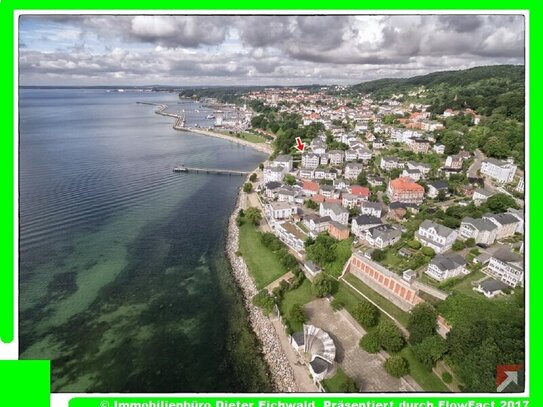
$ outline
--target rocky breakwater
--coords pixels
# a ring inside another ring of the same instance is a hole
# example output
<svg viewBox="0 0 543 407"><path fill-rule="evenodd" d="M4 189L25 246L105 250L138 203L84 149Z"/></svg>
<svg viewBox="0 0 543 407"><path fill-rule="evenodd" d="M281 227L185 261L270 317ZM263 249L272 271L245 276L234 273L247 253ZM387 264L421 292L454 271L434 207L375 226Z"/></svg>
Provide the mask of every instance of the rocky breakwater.
<svg viewBox="0 0 543 407"><path fill-rule="evenodd" d="M293 371L287 358L283 351L279 337L270 319L264 315L260 309L252 304L252 298L258 291L254 282L251 277L246 264L242 257L235 254L239 249L239 230L236 224L236 217L239 210L245 207L245 194L240 192L236 206L229 220L226 252L232 268L234 277L243 294L243 301L248 314L251 326L261 344L263 355L265 360L269 367L275 387L275 390L279 392L294 392L298 391Z"/></svg>

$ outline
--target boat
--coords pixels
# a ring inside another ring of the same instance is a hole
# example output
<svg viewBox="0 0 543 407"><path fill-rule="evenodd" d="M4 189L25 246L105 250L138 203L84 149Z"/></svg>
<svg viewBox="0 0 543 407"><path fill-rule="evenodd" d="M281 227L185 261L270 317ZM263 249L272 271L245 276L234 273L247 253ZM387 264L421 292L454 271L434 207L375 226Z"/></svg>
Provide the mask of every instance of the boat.
<svg viewBox="0 0 543 407"><path fill-rule="evenodd" d="M188 169L183 165L179 165L181 166L174 167L173 172L188 172Z"/></svg>
<svg viewBox="0 0 543 407"><path fill-rule="evenodd" d="M208 119L215 119L215 116L212 114L208 115L205 117Z"/></svg>

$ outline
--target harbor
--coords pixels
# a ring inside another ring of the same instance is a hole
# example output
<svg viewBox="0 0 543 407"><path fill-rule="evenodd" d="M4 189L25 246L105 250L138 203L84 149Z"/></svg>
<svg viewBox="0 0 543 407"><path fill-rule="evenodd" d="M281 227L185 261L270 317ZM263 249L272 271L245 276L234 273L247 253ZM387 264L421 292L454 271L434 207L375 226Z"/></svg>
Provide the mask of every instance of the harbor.
<svg viewBox="0 0 543 407"><path fill-rule="evenodd" d="M207 168L187 167L182 165L174 167L173 172L184 172L188 173L189 172L202 173L222 175L233 175L242 176L247 175L251 172L234 170L221 169L211 168Z"/></svg>

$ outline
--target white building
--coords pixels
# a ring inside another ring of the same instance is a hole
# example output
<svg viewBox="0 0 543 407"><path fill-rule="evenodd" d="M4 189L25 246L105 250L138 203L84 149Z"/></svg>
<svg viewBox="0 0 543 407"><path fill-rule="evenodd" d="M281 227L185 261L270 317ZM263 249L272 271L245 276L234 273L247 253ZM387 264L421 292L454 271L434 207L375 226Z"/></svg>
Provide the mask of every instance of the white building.
<svg viewBox="0 0 543 407"><path fill-rule="evenodd" d="M363 164L349 163L345 166L345 179L356 179L358 176L363 170Z"/></svg>
<svg viewBox="0 0 543 407"><path fill-rule="evenodd" d="M480 188L475 190L472 196L472 200L473 200L475 205L480 205L485 202L488 198L495 194L494 193L494 192L484 188Z"/></svg>
<svg viewBox="0 0 543 407"><path fill-rule="evenodd" d="M513 163L501 161L493 158L489 158L482 162L481 169L480 168L481 174L485 175L495 180L500 183L508 183L513 181L517 168Z"/></svg>
<svg viewBox="0 0 543 407"><path fill-rule="evenodd" d="M291 222L285 222L281 223L277 223L275 226L275 233L278 238L288 246L297 251L300 252L304 250L304 243L307 238L307 236L301 229Z"/></svg>
<svg viewBox="0 0 543 407"><path fill-rule="evenodd" d="M448 254L438 254L431 260L425 273L432 278L439 281L469 273L469 271L465 268L466 262L463 257L455 253Z"/></svg>
<svg viewBox="0 0 543 407"><path fill-rule="evenodd" d="M398 242L401 238L402 232L393 226L389 224L383 224L378 226L368 229L365 237L366 241L370 246L382 249L383 248L394 244Z"/></svg>
<svg viewBox="0 0 543 407"><path fill-rule="evenodd" d="M303 154L302 155L302 167L308 169L316 169L319 165L320 159L318 155L313 153L305 153Z"/></svg>
<svg viewBox="0 0 543 407"><path fill-rule="evenodd" d="M524 265L522 257L514 253L507 247L501 247L491 256L487 269L488 273L495 277L497 279L512 287L519 285L523 286L524 281Z"/></svg>
<svg viewBox="0 0 543 407"><path fill-rule="evenodd" d="M273 161L271 165L274 167L279 167L283 168L288 172L292 171L293 165L293 157L289 155L278 155Z"/></svg>
<svg viewBox="0 0 543 407"><path fill-rule="evenodd" d="M498 240L504 239L513 236L517 232L517 228L520 222L517 216L510 213L502 213L498 214L487 214L483 216L483 219L487 219L494 223L497 227L496 238Z"/></svg>
<svg viewBox="0 0 543 407"><path fill-rule="evenodd" d="M474 219L470 217L467 217L462 220L461 225L459 230L460 236L466 239L473 238L477 244L492 245L495 241L498 228L494 223L487 219Z"/></svg>
<svg viewBox="0 0 543 407"><path fill-rule="evenodd" d="M415 238L425 246L432 248L437 253L442 253L451 249L452 245L458 236L458 233L454 230L447 227L428 220L426 220L421 223L418 230L415 234Z"/></svg>
<svg viewBox="0 0 543 407"><path fill-rule="evenodd" d="M293 215L297 213L297 208L294 204L287 202L271 202L266 204L264 208L266 216L269 219L279 220L280 219L286 219Z"/></svg>
<svg viewBox="0 0 543 407"><path fill-rule="evenodd" d="M328 152L328 155L330 162L331 165L340 165L343 163L344 159L344 152L340 150L332 150Z"/></svg>
<svg viewBox="0 0 543 407"><path fill-rule="evenodd" d="M264 168L263 173L263 181L265 184L269 182L282 182L284 177L284 176L287 172L285 168L280 166L275 167L271 166L268 166Z"/></svg>
<svg viewBox="0 0 543 407"><path fill-rule="evenodd" d="M346 225L348 224L349 212L343 207L334 203L324 202L320 204L320 208L319 213L321 217L329 216L333 220L341 224Z"/></svg>
<svg viewBox="0 0 543 407"><path fill-rule="evenodd" d="M351 232L355 235L360 238L365 238L367 230L374 227L378 226L382 224L382 222L380 218L367 215L361 215L353 219L351 226Z"/></svg>
<svg viewBox="0 0 543 407"><path fill-rule="evenodd" d="M379 202L363 201L360 206L360 211L361 215L367 215L381 218L383 207L382 209L382 204Z"/></svg>

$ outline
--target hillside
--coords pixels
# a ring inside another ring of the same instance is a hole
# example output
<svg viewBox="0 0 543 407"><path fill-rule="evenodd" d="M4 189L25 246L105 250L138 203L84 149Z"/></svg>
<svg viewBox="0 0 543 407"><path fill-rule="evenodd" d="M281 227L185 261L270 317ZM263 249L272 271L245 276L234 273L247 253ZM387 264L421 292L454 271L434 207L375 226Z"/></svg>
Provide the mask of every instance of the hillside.
<svg viewBox="0 0 543 407"><path fill-rule="evenodd" d="M464 70L436 72L425 75L401 79L383 79L361 83L353 86L348 91L352 94L370 94L375 100L383 100L399 94L403 94L403 100L429 104L431 105L430 111L434 113L441 113L447 108L459 109L468 107L485 116L500 114L520 122L524 122L524 100L525 94L524 83L525 67L518 65L499 65L478 67ZM416 95L410 97L409 93L415 92L425 89Z"/></svg>

